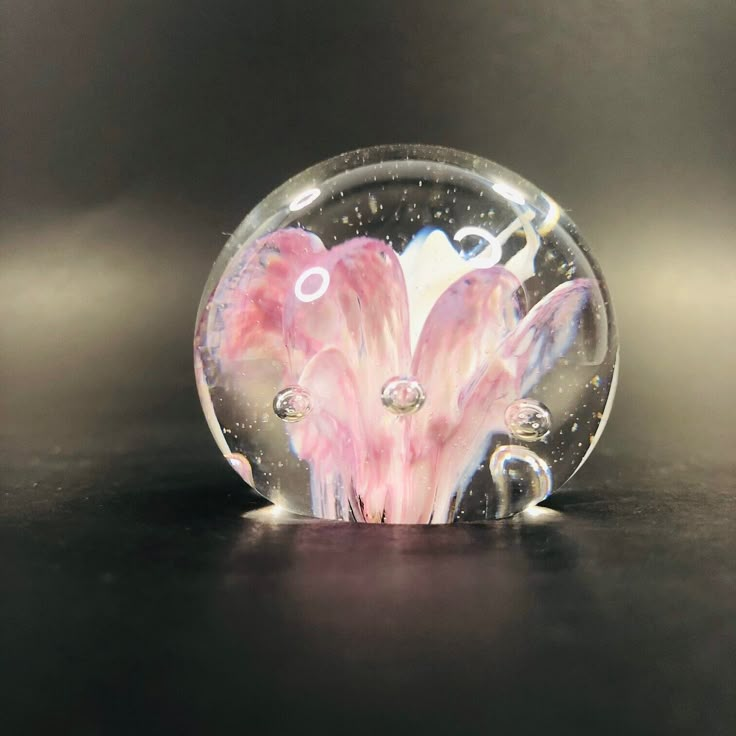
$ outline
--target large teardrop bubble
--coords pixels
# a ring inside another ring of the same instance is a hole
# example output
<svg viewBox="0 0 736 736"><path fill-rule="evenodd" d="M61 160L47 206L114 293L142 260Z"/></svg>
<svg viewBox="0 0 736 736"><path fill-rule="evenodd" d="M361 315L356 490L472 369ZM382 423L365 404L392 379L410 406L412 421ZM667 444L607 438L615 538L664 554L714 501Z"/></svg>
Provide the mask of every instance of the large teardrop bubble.
<svg viewBox="0 0 736 736"><path fill-rule="evenodd" d="M207 421L220 449L241 477L267 498L294 512L326 518L389 523L444 523L505 517L537 503L568 480L590 454L606 422L615 388L618 342L611 302L602 274L575 226L553 199L511 171L470 154L428 146L385 146L343 154L302 172L265 198L243 221L214 265L200 304L194 340L196 382Z"/></svg>
<svg viewBox="0 0 736 736"><path fill-rule="evenodd" d="M494 518L506 518L542 501L551 492L552 478L548 464L533 451L524 446L507 445L497 448L492 455L489 462L489 468L496 491L494 500L495 505L490 515Z"/></svg>

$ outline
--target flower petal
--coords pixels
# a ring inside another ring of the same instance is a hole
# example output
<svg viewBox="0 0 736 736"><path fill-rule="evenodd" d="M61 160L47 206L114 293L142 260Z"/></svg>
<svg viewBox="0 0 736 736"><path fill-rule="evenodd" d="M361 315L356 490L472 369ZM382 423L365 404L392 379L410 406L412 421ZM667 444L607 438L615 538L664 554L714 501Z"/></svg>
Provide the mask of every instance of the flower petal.
<svg viewBox="0 0 736 736"><path fill-rule="evenodd" d="M424 325L436 302L449 286L467 273L479 268L496 265L490 262L484 263L482 256L467 260L460 254L442 230L425 228L411 240L401 255L400 260L405 279L409 303L411 341L412 351L416 348Z"/></svg>
<svg viewBox="0 0 736 736"><path fill-rule="evenodd" d="M400 498L404 491L406 468L403 453L403 428L398 417L389 417L388 421L380 424L366 421L364 400L358 382L344 354L335 348L326 348L309 361L300 378L300 386L309 392L313 405L312 412L301 421L287 426L293 449L299 457L310 464L314 514L331 518L350 518L350 514L359 521L392 521L386 508L387 497Z"/></svg>
<svg viewBox="0 0 736 736"><path fill-rule="evenodd" d="M478 453L474 445L486 443L485 432L474 424L468 433L467 416L488 415L488 402L501 387L488 382L488 374L497 375L508 381L497 354L502 341L518 323L521 313L519 282L514 275L502 267L475 270L454 283L437 301L425 324L413 361L412 374L423 386L426 396L425 404L418 413L410 417L407 453L412 466L412 488L407 490L402 514L414 520L429 521L433 504L438 496L449 496L457 484L447 487L450 478L464 477L468 457ZM485 386L480 405L470 407L469 403L478 402L477 387L482 380Z"/></svg>
<svg viewBox="0 0 736 736"><path fill-rule="evenodd" d="M414 501L425 491L432 488L433 519L441 523L450 519L455 504L484 457L494 433L503 431L503 413L510 402L525 395L569 348L577 332L579 317L590 289L590 281L579 280L559 286L519 321L518 280L503 268L488 270L505 272L495 286L489 273L479 272L486 280L489 304L481 309L472 309L473 290L468 291L465 307L456 292L454 304L451 290L436 304L437 320L444 319L447 324L437 327L437 337L433 340L434 311L428 320L417 355L415 374L425 387L427 401L422 411L429 409L427 416L414 416L408 456L414 459ZM441 381L442 369L438 367L427 372L425 353L443 356L442 364L453 371L444 385ZM495 325L488 328L488 336L483 335L483 319L494 320L492 304L496 307ZM453 403L452 388L461 387ZM457 322L453 331L451 325L453 313ZM501 317L504 309L510 310L506 318ZM423 436L426 444L420 447Z"/></svg>
<svg viewBox="0 0 736 736"><path fill-rule="evenodd" d="M427 395L428 413L423 409L414 422L417 428L431 416L443 415L449 428L453 427L461 420L466 394L489 363L495 357L502 342L519 323L522 308L519 293L519 281L502 266L488 269L478 269L464 276L447 289L436 303L426 322L412 362L412 374L423 386Z"/></svg>
<svg viewBox="0 0 736 736"><path fill-rule="evenodd" d="M484 459L493 434L502 431L505 407L514 399L515 377L503 360L496 358L489 363L484 372L465 399L462 419L455 428L448 440L438 449L435 470L435 481L436 493L434 498L433 519L434 523L444 523L452 520L453 510L464 493L468 483Z"/></svg>
<svg viewBox="0 0 736 736"><path fill-rule="evenodd" d="M286 302L284 317L284 340L291 354L310 356L331 345L342 351L359 379L363 390L369 392L380 387L386 379L409 364L408 309L405 284L398 260L392 249L382 241L366 238L357 238L334 247L325 254L311 260L306 268L295 280ZM376 402L381 398L375 393Z"/></svg>
<svg viewBox="0 0 736 736"><path fill-rule="evenodd" d="M325 252L324 246L318 237L301 229L291 228L277 231L257 241L231 267L230 274L222 279L213 300L208 319L208 341L215 331L220 333L218 354L220 359L227 362L259 358L270 358L283 361L285 354L282 330L284 304L296 277L307 263L317 255Z"/></svg>
<svg viewBox="0 0 736 736"><path fill-rule="evenodd" d="M358 484L367 444L364 422L360 411L357 382L345 356L336 348L328 348L320 352L309 361L301 375L299 385L309 393L312 403L312 411L299 422L286 425L293 449L300 458L310 463L313 513L320 517L349 519L351 511L358 520L363 520L359 501L355 491Z"/></svg>
<svg viewBox="0 0 736 736"><path fill-rule="evenodd" d="M594 281L588 279L576 279L560 285L534 306L504 342L500 354L509 364L517 378L518 399L527 394L542 377L569 348L577 334L581 312L590 296Z"/></svg>
<svg viewBox="0 0 736 736"><path fill-rule="evenodd" d="M461 498L467 484L486 454L488 446L494 433L504 431L504 412L509 403L527 394L569 348L577 333L580 314L590 292L591 280L579 279L561 285L539 302L508 335L499 347L496 359L489 362L463 403L463 418L439 455L435 471L437 494L435 500L434 518L439 522L447 521L452 514L453 500Z"/></svg>
<svg viewBox="0 0 736 736"><path fill-rule="evenodd" d="M297 383L310 391L310 385L319 385L323 400L319 421L321 437L312 444L294 443L299 456L311 463L317 497L324 497L323 486L338 482L329 477L327 456L340 473L343 485L348 478L354 487L353 510L356 516L373 521L387 520L386 498L400 498L403 484L396 479L406 471L402 459L403 426L397 417L386 411L381 401L381 388L388 379L409 369L410 361L407 297L402 272L393 249L381 241L365 238L357 238L333 248L326 254L311 261L308 268L299 276L287 301L284 316L284 338L289 354L289 365ZM331 442L336 446L331 456L322 445ZM289 432L300 433L311 417ZM317 367L325 372L325 376L316 376ZM310 356L316 356L311 362L300 363ZM345 446L346 436L350 436L350 446Z"/></svg>

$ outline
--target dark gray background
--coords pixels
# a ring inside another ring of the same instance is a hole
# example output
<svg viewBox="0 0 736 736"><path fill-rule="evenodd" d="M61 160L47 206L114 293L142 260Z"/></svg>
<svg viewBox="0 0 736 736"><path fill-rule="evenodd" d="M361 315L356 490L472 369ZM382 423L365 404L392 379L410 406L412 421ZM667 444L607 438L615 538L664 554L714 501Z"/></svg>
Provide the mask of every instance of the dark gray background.
<svg viewBox="0 0 736 736"><path fill-rule="evenodd" d="M0 581L0 700L7 733L142 733L289 732L320 727L329 732L595 733L727 734L736 731L736 504L734 491L736 310L736 4L725 0L320 2L0 0L0 411ZM227 234L269 190L309 164L353 147L398 141L434 143L473 151L519 172L559 199L579 225L607 274L620 323L622 378L609 427L586 468L533 519L485 526L426 529L276 523L267 516L241 517L257 504L221 460L200 413L191 375L191 332L201 289Z"/></svg>

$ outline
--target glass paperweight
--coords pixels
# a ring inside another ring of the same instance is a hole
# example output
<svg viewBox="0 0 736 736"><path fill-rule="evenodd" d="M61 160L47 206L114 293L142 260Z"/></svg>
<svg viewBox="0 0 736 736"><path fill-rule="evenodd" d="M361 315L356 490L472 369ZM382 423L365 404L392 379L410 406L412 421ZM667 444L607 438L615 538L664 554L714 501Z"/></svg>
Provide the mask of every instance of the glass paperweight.
<svg viewBox="0 0 736 736"><path fill-rule="evenodd" d="M363 522L438 524L504 518L539 502L567 481L588 457L605 425L616 384L617 336L610 299L602 274L571 220L550 197L519 176L487 160L446 148L396 145L364 149L338 156L302 172L269 195L246 217L213 266L198 313L194 344L196 382L207 421L219 448L239 475L259 493L292 513Z"/></svg>

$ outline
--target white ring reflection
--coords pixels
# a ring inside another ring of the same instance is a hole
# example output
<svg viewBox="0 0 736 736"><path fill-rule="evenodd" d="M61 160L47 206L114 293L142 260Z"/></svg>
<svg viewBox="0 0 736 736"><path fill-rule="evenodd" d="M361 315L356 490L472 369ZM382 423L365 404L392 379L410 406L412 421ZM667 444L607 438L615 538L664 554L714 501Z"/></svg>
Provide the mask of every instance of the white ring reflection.
<svg viewBox="0 0 736 736"><path fill-rule="evenodd" d="M298 278L294 287L294 293L299 300L306 303L312 302L318 299L324 295L329 287L330 279L329 271L322 267L313 267L304 271ZM311 292L305 293L303 288L306 280L315 275L320 278L321 282L317 289Z"/></svg>

